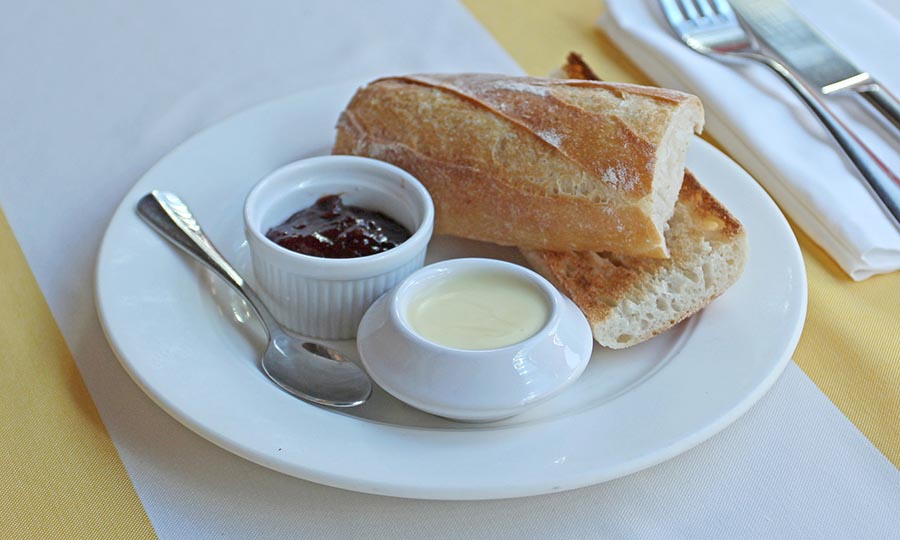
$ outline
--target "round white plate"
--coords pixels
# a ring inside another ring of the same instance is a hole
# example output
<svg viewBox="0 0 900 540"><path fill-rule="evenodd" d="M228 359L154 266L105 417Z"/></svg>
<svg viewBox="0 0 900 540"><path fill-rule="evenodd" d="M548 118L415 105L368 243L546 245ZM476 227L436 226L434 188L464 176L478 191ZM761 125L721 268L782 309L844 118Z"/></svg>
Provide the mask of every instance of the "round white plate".
<svg viewBox="0 0 900 540"><path fill-rule="evenodd" d="M377 389L370 402L356 410L340 411L309 405L279 390L260 371L256 361L264 345L261 331L229 288L154 233L135 214L136 201L153 188L175 191L189 204L210 237L239 270L249 274L248 252L242 230L241 211L244 197L257 180L278 167L300 158L329 152L336 118L356 88L352 84L308 92L258 106L194 136L157 164L131 189L112 218L98 256L96 279L97 306L105 332L121 363L138 385L168 413L208 440L251 461L293 476L346 489L404 497L443 499L486 499L532 495L596 484L652 466L687 450L726 427L756 402L780 375L798 341L806 309L806 277L798 245L784 217L756 182L727 157L697 138L687 160L699 179L746 225L750 242L750 259L738 283L699 314L648 342L619 352L596 347L585 375L564 393L522 415L501 422L478 425L455 423L416 411ZM514 249L437 236L429 249L430 261L463 256L486 256L522 263ZM338 349L356 358L355 342L334 342Z"/></svg>

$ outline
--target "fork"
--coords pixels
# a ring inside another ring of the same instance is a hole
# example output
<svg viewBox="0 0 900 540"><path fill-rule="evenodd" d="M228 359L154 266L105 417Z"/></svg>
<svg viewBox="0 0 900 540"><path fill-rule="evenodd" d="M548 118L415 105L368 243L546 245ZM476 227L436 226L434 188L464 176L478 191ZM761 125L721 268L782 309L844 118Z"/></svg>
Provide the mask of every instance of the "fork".
<svg viewBox="0 0 900 540"><path fill-rule="evenodd" d="M755 61L768 67L776 73L792 88L819 120L838 144L866 181L866 186L889 216L893 218L893 224L900 232L900 180L886 166L849 128L838 119L818 96L802 82L795 73L772 56L764 52L755 36L745 27L727 0L658 0L670 26L681 41L696 52L724 61L736 58Z"/></svg>

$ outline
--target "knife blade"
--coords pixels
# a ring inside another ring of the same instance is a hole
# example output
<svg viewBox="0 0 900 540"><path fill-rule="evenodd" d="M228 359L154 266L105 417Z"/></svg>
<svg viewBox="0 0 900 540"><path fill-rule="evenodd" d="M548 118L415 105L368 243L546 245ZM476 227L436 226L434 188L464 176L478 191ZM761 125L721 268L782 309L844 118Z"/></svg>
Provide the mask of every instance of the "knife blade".
<svg viewBox="0 0 900 540"><path fill-rule="evenodd" d="M900 131L900 102L868 73L857 67L833 45L803 19L784 0L732 0L734 8L752 32L810 85L826 95L845 90L857 92L865 98Z"/></svg>

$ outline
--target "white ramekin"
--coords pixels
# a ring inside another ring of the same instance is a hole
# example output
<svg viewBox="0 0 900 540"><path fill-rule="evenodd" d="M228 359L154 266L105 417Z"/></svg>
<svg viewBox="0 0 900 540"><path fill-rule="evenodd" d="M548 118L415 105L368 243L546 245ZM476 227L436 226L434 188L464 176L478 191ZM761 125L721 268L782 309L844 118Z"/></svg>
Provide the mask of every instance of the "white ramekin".
<svg viewBox="0 0 900 540"><path fill-rule="evenodd" d="M591 357L593 338L587 320L574 303L560 293L543 277L521 266L493 259L463 258L434 263L415 272L394 289L376 301L365 315L359 327L358 347L364 367L376 383L395 397L417 408L433 414L462 421L481 422L497 420L517 414L561 392L582 374ZM410 303L424 287L457 274L478 270L500 272L531 282L546 295L551 308L549 319L542 329L528 339L502 348L483 350L466 350L443 346L426 339L413 330L405 317Z"/></svg>
<svg viewBox="0 0 900 540"><path fill-rule="evenodd" d="M248 194L244 207L244 226L260 295L273 314L287 329L304 335L326 339L347 339L355 337L360 319L373 301L423 265L427 245L432 235L434 212L432 200L423 185L410 174L391 164L367 158L351 156L323 156L293 162L264 177ZM312 206L321 196L339 193L345 203L379 211L393 218L413 233L409 239L393 249L374 255L345 259L332 259L309 256L283 248L264 236L267 231L301 209Z"/></svg>

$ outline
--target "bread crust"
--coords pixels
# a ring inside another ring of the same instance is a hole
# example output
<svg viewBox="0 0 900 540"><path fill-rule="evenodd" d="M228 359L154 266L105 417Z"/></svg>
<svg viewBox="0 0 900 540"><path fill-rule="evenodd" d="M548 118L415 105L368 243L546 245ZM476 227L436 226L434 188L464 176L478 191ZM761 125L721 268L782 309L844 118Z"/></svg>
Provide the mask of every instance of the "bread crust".
<svg viewBox="0 0 900 540"><path fill-rule="evenodd" d="M681 180L666 186L657 171L657 153L676 122L682 130L700 130L703 109L695 96L673 91L622 84L478 74L461 75L415 75L379 79L360 89L340 117L333 153L363 155L394 163L420 179L430 191L436 205L435 231L501 244L560 250L604 250L649 257L668 257L663 226L673 211L666 198L673 202Z"/></svg>
<svg viewBox="0 0 900 540"><path fill-rule="evenodd" d="M600 79L579 54L571 51L567 57L566 63L561 69L563 74L569 79L592 80L599 81Z"/></svg>

